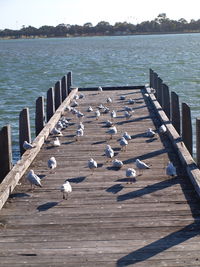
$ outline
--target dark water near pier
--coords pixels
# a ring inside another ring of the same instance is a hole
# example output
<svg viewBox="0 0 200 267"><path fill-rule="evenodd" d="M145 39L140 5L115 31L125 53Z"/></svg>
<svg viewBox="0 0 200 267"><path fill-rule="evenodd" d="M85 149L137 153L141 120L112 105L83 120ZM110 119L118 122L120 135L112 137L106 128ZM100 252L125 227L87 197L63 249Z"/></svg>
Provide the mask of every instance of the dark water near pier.
<svg viewBox="0 0 200 267"><path fill-rule="evenodd" d="M163 80L169 87L171 91L174 91L179 94L180 101L189 104L192 110L194 136L195 134L195 118L200 116L200 69L199 65L200 59L200 34L183 34L179 35L157 35L139 36L105 37L65 38L18 40L0 40L0 128L7 124L11 124L12 128L12 137L14 152L14 158L16 159L18 155L18 121L19 113L25 106L30 108L32 134L32 138L34 138L34 123L35 101L37 97L42 96L46 97L46 91L51 87L69 71L73 71L73 85L78 87L99 86L134 85L143 85L149 82L149 68L152 68Z"/></svg>

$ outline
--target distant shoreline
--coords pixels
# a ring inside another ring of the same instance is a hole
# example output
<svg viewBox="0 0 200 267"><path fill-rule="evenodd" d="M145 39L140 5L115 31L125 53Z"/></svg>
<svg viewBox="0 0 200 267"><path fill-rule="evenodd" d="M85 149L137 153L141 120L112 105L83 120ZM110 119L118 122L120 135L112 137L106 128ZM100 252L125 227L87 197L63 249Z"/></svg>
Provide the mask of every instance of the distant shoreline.
<svg viewBox="0 0 200 267"><path fill-rule="evenodd" d="M129 36L146 35L157 35L174 34L191 34L200 33L200 31L186 31L184 32L144 32L140 33L140 32L132 34L109 34L105 35L98 34L94 35L90 34L85 34L77 35L79 34L74 35L60 36L52 36L40 35L32 36L34 35L27 36L23 35L18 37L14 36L10 36L0 37L0 40L9 40L26 39L39 39L56 38L68 38L85 37L104 37L125 36Z"/></svg>

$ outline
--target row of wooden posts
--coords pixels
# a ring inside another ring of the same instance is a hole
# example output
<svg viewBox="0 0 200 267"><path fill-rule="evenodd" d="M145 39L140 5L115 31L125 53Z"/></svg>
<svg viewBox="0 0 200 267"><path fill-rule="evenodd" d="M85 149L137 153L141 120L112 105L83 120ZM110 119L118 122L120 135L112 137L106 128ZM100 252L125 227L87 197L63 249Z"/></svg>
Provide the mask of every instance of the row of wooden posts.
<svg viewBox="0 0 200 267"><path fill-rule="evenodd" d="M181 107L180 108L179 97L174 91L170 92L168 87L158 75L157 73L150 69L149 75L150 79L150 87L155 89L155 95L159 103L174 127L181 137L191 155L193 155L193 134L192 125L191 110L189 106L185 103L181 103ZM200 118L196 118L196 163L200 168Z"/></svg>
<svg viewBox="0 0 200 267"><path fill-rule="evenodd" d="M57 109L60 105L66 98L70 92L72 85L72 72L68 72L67 75L63 76L62 79L56 82L54 87L49 88L47 92L46 103L46 113L45 110L45 102L43 96L37 98L36 102L35 115L35 135L37 136L44 127L45 123L49 121ZM0 131L0 183L11 169L13 164L12 161L12 149L11 130L11 126L6 124ZM29 117L29 108L24 108L19 115L19 146L21 156L25 152L23 145L24 141L31 142L30 118Z"/></svg>

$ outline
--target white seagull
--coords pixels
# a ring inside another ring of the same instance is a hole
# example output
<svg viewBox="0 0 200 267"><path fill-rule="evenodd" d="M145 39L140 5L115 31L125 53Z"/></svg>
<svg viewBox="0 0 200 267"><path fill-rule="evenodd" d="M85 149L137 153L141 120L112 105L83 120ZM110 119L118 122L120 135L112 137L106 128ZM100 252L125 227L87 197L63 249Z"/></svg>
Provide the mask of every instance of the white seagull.
<svg viewBox="0 0 200 267"><path fill-rule="evenodd" d="M126 112L125 110L124 115L126 119L126 120L130 119L130 118L132 115L133 114L127 111Z"/></svg>
<svg viewBox="0 0 200 267"><path fill-rule="evenodd" d="M60 142L59 138L57 136L52 142L52 146L57 147L59 147L61 145Z"/></svg>
<svg viewBox="0 0 200 267"><path fill-rule="evenodd" d="M169 162L166 168L166 174L169 176L173 176L171 177L176 176L176 169L172 162Z"/></svg>
<svg viewBox="0 0 200 267"><path fill-rule="evenodd" d="M112 126L114 127L110 127L107 132L109 135L110 133L110 139L112 139L113 135L116 135L117 134L117 130L116 126Z"/></svg>
<svg viewBox="0 0 200 267"><path fill-rule="evenodd" d="M120 100L125 100L126 98L126 96L122 95L120 96Z"/></svg>
<svg viewBox="0 0 200 267"><path fill-rule="evenodd" d="M80 129L84 130L85 127L83 123L81 121L78 125L78 129Z"/></svg>
<svg viewBox="0 0 200 267"><path fill-rule="evenodd" d="M151 129L153 128L148 128L147 133L146 131L146 136L149 137L153 137L157 134Z"/></svg>
<svg viewBox="0 0 200 267"><path fill-rule="evenodd" d="M48 168L50 168L52 170L57 167L57 163L55 157L52 156L47 162Z"/></svg>
<svg viewBox="0 0 200 267"><path fill-rule="evenodd" d="M67 199L70 192L71 193L72 192L72 188L70 182L66 180L62 186L61 186L60 190L63 194L63 199Z"/></svg>
<svg viewBox="0 0 200 267"><path fill-rule="evenodd" d="M123 162L117 159L116 159L112 161L113 167L117 168L121 168L123 166Z"/></svg>
<svg viewBox="0 0 200 267"><path fill-rule="evenodd" d="M96 120L98 120L100 116L101 115L99 110L96 110L95 113Z"/></svg>
<svg viewBox="0 0 200 267"><path fill-rule="evenodd" d="M87 110L88 112L92 112L93 110L93 109L90 105Z"/></svg>
<svg viewBox="0 0 200 267"><path fill-rule="evenodd" d="M33 145L30 143L26 141L24 141L23 146L24 149L27 150L31 149L37 146Z"/></svg>
<svg viewBox="0 0 200 267"><path fill-rule="evenodd" d="M84 132L82 128L78 128L80 129L77 129L76 134L76 140L78 141L80 137L82 137L84 134Z"/></svg>
<svg viewBox="0 0 200 267"><path fill-rule="evenodd" d="M105 152L105 154L108 159L108 160L114 157L114 152L110 145L107 145L104 152Z"/></svg>
<svg viewBox="0 0 200 267"><path fill-rule="evenodd" d="M123 132L125 133L121 136L124 137L127 141L130 140L131 140L131 136L126 132Z"/></svg>
<svg viewBox="0 0 200 267"><path fill-rule="evenodd" d="M163 123L159 128L159 133L161 134L165 134L167 131L167 129L165 125Z"/></svg>
<svg viewBox="0 0 200 267"><path fill-rule="evenodd" d="M102 87L99 86L97 90L99 91L99 93L103 91Z"/></svg>
<svg viewBox="0 0 200 267"><path fill-rule="evenodd" d="M113 102L111 98L109 96L106 100L106 101L108 104Z"/></svg>
<svg viewBox="0 0 200 267"><path fill-rule="evenodd" d="M90 158L89 162L88 160L88 165L89 169L93 172L96 167L97 169L97 162L92 158Z"/></svg>
<svg viewBox="0 0 200 267"><path fill-rule="evenodd" d="M76 115L79 120L83 118L84 116L85 115L81 112L79 110L76 114Z"/></svg>
<svg viewBox="0 0 200 267"><path fill-rule="evenodd" d="M63 136L62 132L60 132L62 131L56 128L58 127L54 127L51 132L52 135L61 136Z"/></svg>
<svg viewBox="0 0 200 267"><path fill-rule="evenodd" d="M130 179L131 180L129 180L131 184L132 182L137 180L135 180L136 174L136 173L135 169L131 168L128 168L126 171L126 177ZM132 178L134 179L131 179Z"/></svg>
<svg viewBox="0 0 200 267"><path fill-rule="evenodd" d="M117 117L115 110L113 110L113 112L112 110L110 114L111 118L112 119L116 118L116 115Z"/></svg>
<svg viewBox="0 0 200 267"><path fill-rule="evenodd" d="M149 166L144 162L138 159L136 159L136 163L135 161L136 166L139 170L140 171L141 169L141 173L144 169L150 169L150 166Z"/></svg>
<svg viewBox="0 0 200 267"><path fill-rule="evenodd" d="M31 185L31 189L35 188L34 187L34 185L41 187L42 187L41 183L41 179L36 175L32 169L31 169L27 175L27 177L26 177L29 182Z"/></svg>
<svg viewBox="0 0 200 267"><path fill-rule="evenodd" d="M121 147L122 151L125 151L128 144L128 141L123 137L122 137L119 142Z"/></svg>
<svg viewBox="0 0 200 267"><path fill-rule="evenodd" d="M128 101L128 104L134 104L135 102L135 100L130 98Z"/></svg>
<svg viewBox="0 0 200 267"><path fill-rule="evenodd" d="M109 120L106 121L106 126L108 127L112 127L113 126L113 122Z"/></svg>

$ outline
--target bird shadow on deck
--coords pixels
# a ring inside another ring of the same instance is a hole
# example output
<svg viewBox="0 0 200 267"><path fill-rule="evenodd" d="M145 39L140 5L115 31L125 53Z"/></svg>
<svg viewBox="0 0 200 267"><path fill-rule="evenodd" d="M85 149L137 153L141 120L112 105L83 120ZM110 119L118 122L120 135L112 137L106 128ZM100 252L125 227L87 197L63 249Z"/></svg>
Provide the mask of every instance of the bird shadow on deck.
<svg viewBox="0 0 200 267"><path fill-rule="evenodd" d="M116 184L106 189L106 192L109 192L115 194L121 191L124 187L124 186L120 184Z"/></svg>
<svg viewBox="0 0 200 267"><path fill-rule="evenodd" d="M133 157L135 158L130 158L126 160L123 161L123 164L126 164L135 163L136 159L144 160L154 157L159 156L159 155L167 153L167 149L163 148L158 150L157 151L149 152L145 154L139 156Z"/></svg>
<svg viewBox="0 0 200 267"><path fill-rule="evenodd" d="M122 125L127 123L131 123L144 120L146 119L150 119L151 118L148 114L148 116L145 116L137 118L134 119L121 121L116 123L116 125Z"/></svg>
<svg viewBox="0 0 200 267"><path fill-rule="evenodd" d="M145 195L153 193L175 185L180 183L180 178L176 177L160 182L156 183L152 185L149 185L141 189L124 194L117 197L117 201L123 201L135 198L144 196ZM123 179L121 179L117 181L121 181Z"/></svg>
<svg viewBox="0 0 200 267"><path fill-rule="evenodd" d="M54 207L60 203L58 202L48 202L44 204L38 206L37 209L40 213L41 212L49 210L49 209Z"/></svg>
<svg viewBox="0 0 200 267"><path fill-rule="evenodd" d="M86 178L86 176L80 176L78 177L70 178L67 180L71 183L79 183L83 182Z"/></svg>

